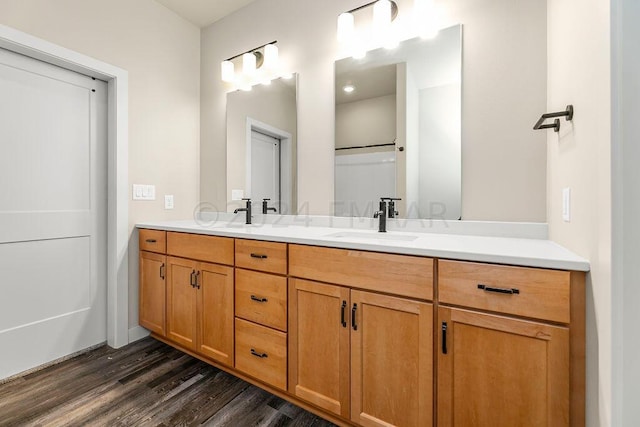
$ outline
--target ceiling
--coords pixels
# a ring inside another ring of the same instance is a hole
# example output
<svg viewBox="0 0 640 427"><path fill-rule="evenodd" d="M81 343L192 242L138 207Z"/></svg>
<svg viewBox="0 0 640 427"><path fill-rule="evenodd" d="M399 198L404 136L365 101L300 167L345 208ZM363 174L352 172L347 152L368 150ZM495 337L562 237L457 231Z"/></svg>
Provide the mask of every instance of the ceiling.
<svg viewBox="0 0 640 427"><path fill-rule="evenodd" d="M336 104L358 101L365 99L391 95L396 93L396 64L391 64L373 68L348 70L335 75L335 100ZM348 94L344 92L343 87L348 84L355 87L354 92Z"/></svg>
<svg viewBox="0 0 640 427"><path fill-rule="evenodd" d="M238 10L251 3L256 0L155 0L159 3L165 6L177 14L199 27L205 27L222 18Z"/></svg>

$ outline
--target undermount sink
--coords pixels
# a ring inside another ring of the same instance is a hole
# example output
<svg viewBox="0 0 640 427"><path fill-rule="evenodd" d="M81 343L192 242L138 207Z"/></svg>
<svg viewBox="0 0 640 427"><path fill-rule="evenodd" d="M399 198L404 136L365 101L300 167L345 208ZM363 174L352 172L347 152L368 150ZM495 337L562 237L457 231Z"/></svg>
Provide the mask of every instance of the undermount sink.
<svg viewBox="0 0 640 427"><path fill-rule="evenodd" d="M414 235L389 233L382 233L374 231L349 231L347 232L339 232L326 235L325 237L342 238L367 239L376 240L399 241L411 241L416 240L418 236Z"/></svg>

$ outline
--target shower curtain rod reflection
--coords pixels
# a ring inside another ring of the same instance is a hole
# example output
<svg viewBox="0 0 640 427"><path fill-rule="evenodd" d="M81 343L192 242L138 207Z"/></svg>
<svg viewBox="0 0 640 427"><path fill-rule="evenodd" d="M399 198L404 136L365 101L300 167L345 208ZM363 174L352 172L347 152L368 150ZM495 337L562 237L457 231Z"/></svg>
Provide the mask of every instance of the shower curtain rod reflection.
<svg viewBox="0 0 640 427"><path fill-rule="evenodd" d="M396 142L395 141L390 143L376 144L357 146L341 147L337 147L336 146L335 151L344 150L356 149L371 148L389 146L396 146ZM403 147L399 147L400 151L403 151Z"/></svg>

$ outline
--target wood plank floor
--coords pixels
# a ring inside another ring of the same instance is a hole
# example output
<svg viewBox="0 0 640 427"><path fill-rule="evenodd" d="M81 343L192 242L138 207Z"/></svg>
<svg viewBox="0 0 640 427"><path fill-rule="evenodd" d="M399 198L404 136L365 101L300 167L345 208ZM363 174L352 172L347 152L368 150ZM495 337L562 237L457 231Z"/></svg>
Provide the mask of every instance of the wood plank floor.
<svg viewBox="0 0 640 427"><path fill-rule="evenodd" d="M333 424L220 370L170 347L151 338L146 338L117 350L104 346L55 365L0 385L0 426L193 426L197 425L241 427L258 426L311 426L316 427L333 426Z"/></svg>

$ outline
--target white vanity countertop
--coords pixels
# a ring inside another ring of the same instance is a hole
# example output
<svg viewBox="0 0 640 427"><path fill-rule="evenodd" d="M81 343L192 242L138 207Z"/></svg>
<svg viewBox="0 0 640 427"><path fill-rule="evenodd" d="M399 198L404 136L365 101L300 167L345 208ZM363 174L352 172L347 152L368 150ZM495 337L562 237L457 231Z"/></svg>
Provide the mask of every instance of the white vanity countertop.
<svg viewBox="0 0 640 427"><path fill-rule="evenodd" d="M422 232L390 231L386 233L378 233L376 229L364 229L272 224L261 224L247 225L224 221L208 222L186 220L181 221L147 222L138 223L137 227L142 228L240 238L302 244L339 248L373 251L461 260L578 271L589 271L590 267L589 261L575 254L554 242L544 239L503 237Z"/></svg>

